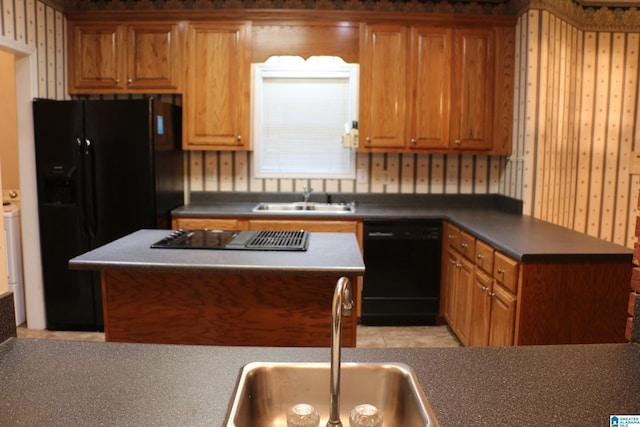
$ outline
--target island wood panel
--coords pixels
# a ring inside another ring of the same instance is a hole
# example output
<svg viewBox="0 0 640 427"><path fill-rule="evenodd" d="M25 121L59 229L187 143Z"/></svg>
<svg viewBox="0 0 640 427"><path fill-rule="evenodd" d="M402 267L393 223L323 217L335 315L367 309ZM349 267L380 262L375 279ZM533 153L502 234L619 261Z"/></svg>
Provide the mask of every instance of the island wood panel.
<svg viewBox="0 0 640 427"><path fill-rule="evenodd" d="M603 262L557 263L523 262L521 272L521 285L517 313L515 345L593 343L604 343L625 342L626 309L628 297L628 285L631 274L630 264L626 262L601 261Z"/></svg>
<svg viewBox="0 0 640 427"><path fill-rule="evenodd" d="M102 284L106 341L122 342L251 346L329 346L331 331L331 308L334 289L340 275L232 274L160 272L107 270L102 272ZM356 315L342 318L342 341L344 347L356 347ZM355 283L355 277L350 277L350 282Z"/></svg>

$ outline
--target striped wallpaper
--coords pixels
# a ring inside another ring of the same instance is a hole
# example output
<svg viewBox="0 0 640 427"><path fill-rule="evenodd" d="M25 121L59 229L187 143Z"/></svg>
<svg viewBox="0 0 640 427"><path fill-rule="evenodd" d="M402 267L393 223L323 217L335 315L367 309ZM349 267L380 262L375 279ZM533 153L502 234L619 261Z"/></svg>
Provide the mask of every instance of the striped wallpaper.
<svg viewBox="0 0 640 427"><path fill-rule="evenodd" d="M632 152L640 149L639 67L640 23L637 32L598 32L584 31L544 10L531 10L520 17L517 26L517 55L514 109L514 134L513 159L507 165L501 193L524 200L524 213L568 228L633 248L637 199L640 182L637 174L631 175L629 167Z"/></svg>
<svg viewBox="0 0 640 427"><path fill-rule="evenodd" d="M428 193L438 194L497 193L523 200L525 213L560 225L627 246L633 246L636 201L640 183L638 176L629 174L629 162L636 143L640 143L639 68L640 29L629 32L585 31L572 22L546 10L530 9L520 16L517 25L513 152L510 158L460 155L357 154L357 180L320 180L254 179L251 172L251 153L231 152L189 152L186 160L189 165L189 187L191 191L299 191L305 183L319 192ZM36 48L38 53L38 96L66 100L65 20L61 12L44 2L32 0L0 0L1 9L0 32L3 38ZM181 97L161 94L160 99L180 104Z"/></svg>

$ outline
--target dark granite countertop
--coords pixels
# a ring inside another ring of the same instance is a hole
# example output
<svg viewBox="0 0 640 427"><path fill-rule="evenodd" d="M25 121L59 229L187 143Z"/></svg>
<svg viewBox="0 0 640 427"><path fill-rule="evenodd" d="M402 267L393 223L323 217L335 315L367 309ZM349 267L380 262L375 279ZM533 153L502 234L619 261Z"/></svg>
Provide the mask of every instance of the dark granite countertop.
<svg viewBox="0 0 640 427"><path fill-rule="evenodd" d="M297 200L295 195L275 193L265 194L246 193L238 195L221 194L196 196L191 203L171 211L174 217L213 217L316 219L351 219L371 221L376 220L423 219L445 219L480 238L515 259L526 261L609 261L632 262L632 249L600 239L521 214L517 201L494 195L471 195L467 196L435 195L414 196L410 195L347 195L334 200L347 202L355 199L358 203L356 213L295 213L251 212L259 201L279 202Z"/></svg>
<svg viewBox="0 0 640 427"><path fill-rule="evenodd" d="M167 236L168 230L140 230L129 235L71 259L68 266L73 269L98 270L119 270L193 272L225 272L294 274L298 273L311 274L333 273L363 275L364 265L355 235L344 233L310 233L307 251L256 251L240 250L152 249L150 245Z"/></svg>
<svg viewBox="0 0 640 427"><path fill-rule="evenodd" d="M329 361L329 348L290 348L224 347L78 342L8 338L0 347L0 425L37 425L58 426L81 425L143 426L153 425L176 426L222 426L228 407L241 367L252 361L277 362ZM640 414L640 344L604 344L598 345L544 346L496 348L364 349L343 349L343 362L402 362L414 368L439 422L444 426L522 426L563 425L586 426L609 425L609 416L615 414Z"/></svg>

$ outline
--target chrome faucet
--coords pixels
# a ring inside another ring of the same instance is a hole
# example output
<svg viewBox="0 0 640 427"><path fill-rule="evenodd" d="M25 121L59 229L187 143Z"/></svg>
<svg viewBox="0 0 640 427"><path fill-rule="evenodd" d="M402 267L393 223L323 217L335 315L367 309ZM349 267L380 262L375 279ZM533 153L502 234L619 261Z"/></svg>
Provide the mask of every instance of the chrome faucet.
<svg viewBox="0 0 640 427"><path fill-rule="evenodd" d="M308 203L309 201L309 199L313 191L312 187L308 189L306 185L303 185L303 191L304 203Z"/></svg>
<svg viewBox="0 0 640 427"><path fill-rule="evenodd" d="M341 355L342 336L341 335L341 321L342 315L349 316L353 313L353 301L351 285L349 279L345 277L341 277L338 281L334 292L332 305L331 356L330 400L330 416L326 426L328 427L337 426L342 427L343 425L340 419L340 401L339 403L340 391Z"/></svg>

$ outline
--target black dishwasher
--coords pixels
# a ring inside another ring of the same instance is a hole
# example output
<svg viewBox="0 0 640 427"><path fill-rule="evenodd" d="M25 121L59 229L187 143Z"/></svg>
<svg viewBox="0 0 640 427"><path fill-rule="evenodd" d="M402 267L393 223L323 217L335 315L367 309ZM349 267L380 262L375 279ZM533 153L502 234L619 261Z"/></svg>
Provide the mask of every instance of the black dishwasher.
<svg viewBox="0 0 640 427"><path fill-rule="evenodd" d="M361 324L366 325L435 325L439 310L442 224L440 220L366 220L364 224L363 256L366 270L363 280Z"/></svg>

